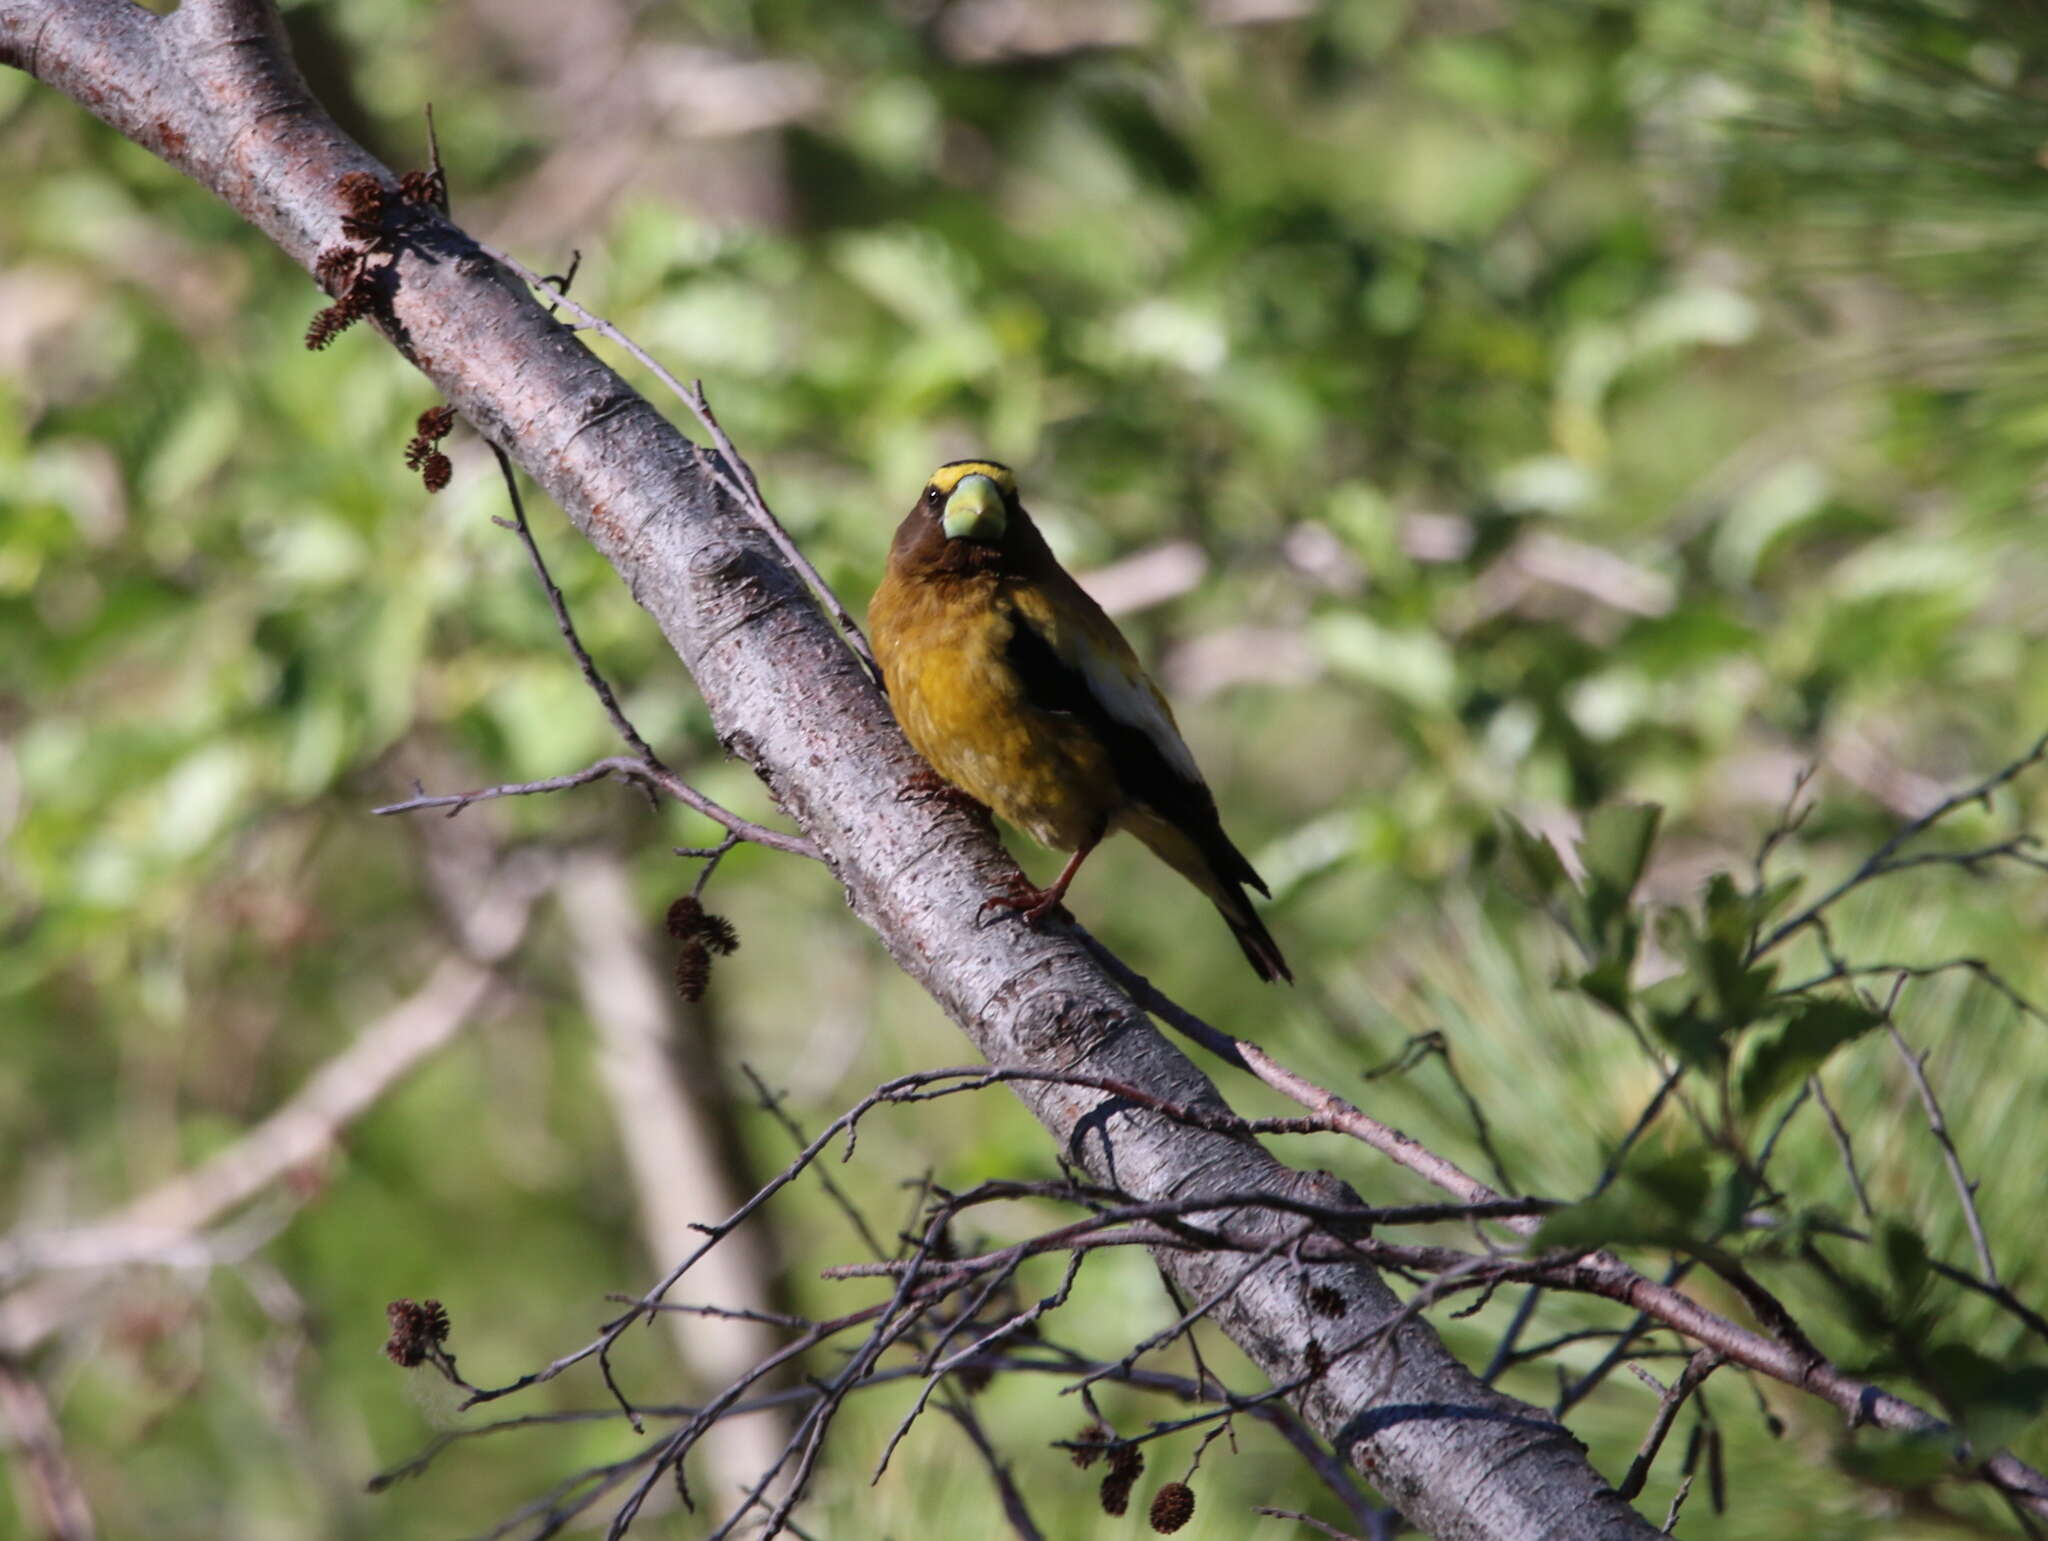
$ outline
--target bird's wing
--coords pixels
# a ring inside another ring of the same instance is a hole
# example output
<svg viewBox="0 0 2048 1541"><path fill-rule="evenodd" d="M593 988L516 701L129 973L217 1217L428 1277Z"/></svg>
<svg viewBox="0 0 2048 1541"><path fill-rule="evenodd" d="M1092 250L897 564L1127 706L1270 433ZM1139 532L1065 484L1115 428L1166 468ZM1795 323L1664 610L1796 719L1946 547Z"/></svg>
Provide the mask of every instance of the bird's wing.
<svg viewBox="0 0 2048 1541"><path fill-rule="evenodd" d="M1124 795L1185 831L1224 877L1265 887L1222 832L1214 800L1164 698L1114 624L1077 585L1054 601L1040 586L1020 587L1003 596L1013 624L1005 655L1034 708L1076 719L1104 745Z"/></svg>
<svg viewBox="0 0 2048 1541"><path fill-rule="evenodd" d="M1176 778L1200 786L1203 779L1165 700L1116 626L1076 584L1070 593L1053 594L1037 585L1012 588L1002 597L1013 623L1008 660L1024 679L1033 705L1089 721L1104 718L1142 737L1151 756L1163 760Z"/></svg>

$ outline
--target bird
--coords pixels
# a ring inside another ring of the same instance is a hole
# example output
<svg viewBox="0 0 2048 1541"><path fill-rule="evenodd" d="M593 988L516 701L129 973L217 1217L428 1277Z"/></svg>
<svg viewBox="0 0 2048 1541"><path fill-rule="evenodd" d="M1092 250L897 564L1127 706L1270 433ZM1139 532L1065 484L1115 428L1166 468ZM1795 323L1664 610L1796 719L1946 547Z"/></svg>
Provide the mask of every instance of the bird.
<svg viewBox="0 0 2048 1541"><path fill-rule="evenodd" d="M869 612L871 643L893 711L908 740L941 779L1050 848L1072 853L1052 885L992 897L982 909L1018 909L1033 927L1060 904L1086 858L1109 833L1128 830L1211 899L1262 981L1294 978L1274 939L1253 908L1246 888L1270 897L1268 887L1225 832L1213 797L1162 693L1114 623L1057 560L1021 503L1014 471L990 459L952 460L934 471L896 532Z"/></svg>

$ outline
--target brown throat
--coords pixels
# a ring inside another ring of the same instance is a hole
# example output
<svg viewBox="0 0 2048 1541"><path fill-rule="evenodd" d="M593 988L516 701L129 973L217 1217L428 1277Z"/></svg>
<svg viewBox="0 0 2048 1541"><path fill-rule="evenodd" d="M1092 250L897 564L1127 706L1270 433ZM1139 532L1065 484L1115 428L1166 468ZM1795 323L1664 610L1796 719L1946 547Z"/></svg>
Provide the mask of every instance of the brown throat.
<svg viewBox="0 0 2048 1541"><path fill-rule="evenodd" d="M921 504L913 508L896 531L890 550L890 568L901 578L910 580L988 576L1033 579L1051 562L1050 553L1027 515L1013 505L1009 529L1001 544L948 538L935 514Z"/></svg>

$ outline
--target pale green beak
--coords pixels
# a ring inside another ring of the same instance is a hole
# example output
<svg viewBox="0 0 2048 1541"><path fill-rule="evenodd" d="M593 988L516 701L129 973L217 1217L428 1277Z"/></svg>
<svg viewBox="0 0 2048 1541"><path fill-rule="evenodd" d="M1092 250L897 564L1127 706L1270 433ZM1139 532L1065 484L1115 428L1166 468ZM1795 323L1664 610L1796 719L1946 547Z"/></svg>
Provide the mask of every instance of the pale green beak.
<svg viewBox="0 0 2048 1541"><path fill-rule="evenodd" d="M1000 540L1006 529L1007 509L1001 490L991 478L976 472L963 477L946 501L942 524L948 538L992 542Z"/></svg>

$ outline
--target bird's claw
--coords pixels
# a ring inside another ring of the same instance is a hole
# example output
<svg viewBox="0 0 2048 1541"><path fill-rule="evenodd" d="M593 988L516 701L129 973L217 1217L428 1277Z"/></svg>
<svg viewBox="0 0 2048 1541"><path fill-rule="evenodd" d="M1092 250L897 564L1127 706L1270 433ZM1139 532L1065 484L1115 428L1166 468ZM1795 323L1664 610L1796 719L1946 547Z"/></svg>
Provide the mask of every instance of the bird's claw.
<svg viewBox="0 0 2048 1541"><path fill-rule="evenodd" d="M945 781L927 766L912 773L897 790L897 801L918 804L941 802L973 817L988 818L986 806L963 790Z"/></svg>
<svg viewBox="0 0 2048 1541"><path fill-rule="evenodd" d="M977 912L976 923L978 927L986 924L989 910L1019 912L1027 926L1036 929L1047 916L1062 909L1061 902L1063 895L1057 888L1039 889L1030 884L1019 873L1007 879L1008 891L992 895L983 901Z"/></svg>

